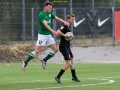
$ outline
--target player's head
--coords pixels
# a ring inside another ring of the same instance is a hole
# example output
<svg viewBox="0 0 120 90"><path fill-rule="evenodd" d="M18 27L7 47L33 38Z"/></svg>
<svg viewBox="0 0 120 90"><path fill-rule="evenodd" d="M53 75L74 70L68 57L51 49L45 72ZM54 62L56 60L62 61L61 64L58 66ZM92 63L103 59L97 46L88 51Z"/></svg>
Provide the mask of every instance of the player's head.
<svg viewBox="0 0 120 90"><path fill-rule="evenodd" d="M44 4L44 11L47 12L51 12L53 4L52 2L46 1Z"/></svg>
<svg viewBox="0 0 120 90"><path fill-rule="evenodd" d="M68 14L67 17L67 21L71 24L73 24L75 19L75 15L73 14Z"/></svg>

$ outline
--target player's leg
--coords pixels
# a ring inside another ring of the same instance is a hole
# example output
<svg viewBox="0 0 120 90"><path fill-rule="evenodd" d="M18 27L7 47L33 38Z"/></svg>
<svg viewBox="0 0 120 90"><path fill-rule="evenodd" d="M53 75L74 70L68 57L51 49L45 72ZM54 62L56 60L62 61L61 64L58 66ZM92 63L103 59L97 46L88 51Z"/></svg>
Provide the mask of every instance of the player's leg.
<svg viewBox="0 0 120 90"><path fill-rule="evenodd" d="M52 49L47 55L44 59L43 57L43 60L41 60L43 68L45 69L47 60L49 60L51 58L57 53L58 49L55 41L52 36L49 36L49 39L46 43L46 45L50 46L51 50Z"/></svg>
<svg viewBox="0 0 120 90"><path fill-rule="evenodd" d="M67 68L71 65L71 61L69 55L67 48L63 47L58 48L60 49L60 51L64 57L66 63L59 72L57 76L56 75L55 80L59 83L61 83L60 80L61 77Z"/></svg>
<svg viewBox="0 0 120 90"><path fill-rule="evenodd" d="M43 45L44 47L45 43L46 40L44 40L44 36L42 35L38 35L38 39L36 43L35 51L33 51L30 53L25 61L23 61L22 68L25 72L26 68L26 67L29 61L35 57L37 53L38 54L39 53Z"/></svg>
<svg viewBox="0 0 120 90"><path fill-rule="evenodd" d="M39 53L42 47L43 46L36 46L35 51L33 51L30 53L25 61L23 61L22 68L25 72L26 68L26 67L29 61L35 57L37 53L38 54Z"/></svg>
<svg viewBox="0 0 120 90"><path fill-rule="evenodd" d="M71 63L70 67L72 76L72 80L78 82L79 82L81 81L77 78L75 69L74 64L74 60L75 59L71 58Z"/></svg>
<svg viewBox="0 0 120 90"><path fill-rule="evenodd" d="M55 80L59 83L61 83L60 79L63 74L69 66L70 66L71 62L70 60L66 60L65 59L66 63L59 72L57 76L56 75Z"/></svg>
<svg viewBox="0 0 120 90"><path fill-rule="evenodd" d="M50 50L50 51L47 55L47 56L43 59L46 63L47 61L48 60L51 58L57 53L58 49L56 44L51 44L50 47L52 50Z"/></svg>
<svg viewBox="0 0 120 90"><path fill-rule="evenodd" d="M70 68L71 69L72 79L73 80L77 82L79 82L81 81L77 78L75 69L74 64L73 54L70 48L69 49L70 55L71 59L70 57L71 61L70 59L71 63Z"/></svg>

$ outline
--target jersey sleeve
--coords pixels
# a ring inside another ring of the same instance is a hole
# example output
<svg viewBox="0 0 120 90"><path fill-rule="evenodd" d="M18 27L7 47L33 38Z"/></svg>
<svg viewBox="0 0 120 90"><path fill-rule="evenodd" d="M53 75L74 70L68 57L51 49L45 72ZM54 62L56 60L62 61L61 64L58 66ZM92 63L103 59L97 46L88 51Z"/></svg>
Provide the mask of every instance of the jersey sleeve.
<svg viewBox="0 0 120 90"><path fill-rule="evenodd" d="M51 12L51 18L55 19L54 18L57 16Z"/></svg>
<svg viewBox="0 0 120 90"><path fill-rule="evenodd" d="M39 12L38 19L39 17L39 21L43 22L41 21L45 20L44 14L40 13Z"/></svg>
<svg viewBox="0 0 120 90"><path fill-rule="evenodd" d="M60 29L62 33L65 33L67 29L66 30L67 26L63 25L61 25L59 29Z"/></svg>

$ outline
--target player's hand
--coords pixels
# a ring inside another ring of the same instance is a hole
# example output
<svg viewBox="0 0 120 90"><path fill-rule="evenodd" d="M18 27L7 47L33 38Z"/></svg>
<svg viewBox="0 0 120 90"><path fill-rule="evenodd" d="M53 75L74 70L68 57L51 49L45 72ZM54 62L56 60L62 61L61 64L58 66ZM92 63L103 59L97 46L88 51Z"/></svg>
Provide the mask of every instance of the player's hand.
<svg viewBox="0 0 120 90"><path fill-rule="evenodd" d="M64 36L66 39L68 37L65 33Z"/></svg>
<svg viewBox="0 0 120 90"><path fill-rule="evenodd" d="M70 24L70 23L65 21L64 24L65 25L69 26Z"/></svg>
<svg viewBox="0 0 120 90"><path fill-rule="evenodd" d="M53 35L58 36L59 35L56 31L52 31Z"/></svg>
<svg viewBox="0 0 120 90"><path fill-rule="evenodd" d="M66 38L69 38L71 36L64 34L65 39Z"/></svg>

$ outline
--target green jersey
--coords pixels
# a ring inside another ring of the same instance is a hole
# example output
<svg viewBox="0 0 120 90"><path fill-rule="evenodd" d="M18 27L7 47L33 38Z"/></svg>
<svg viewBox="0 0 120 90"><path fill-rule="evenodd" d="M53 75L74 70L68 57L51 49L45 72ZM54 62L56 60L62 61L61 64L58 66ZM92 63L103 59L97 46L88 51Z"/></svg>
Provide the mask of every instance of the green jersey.
<svg viewBox="0 0 120 90"><path fill-rule="evenodd" d="M56 17L52 12L48 13L47 13L43 11L39 13L38 17L40 28L40 29L38 33L41 34L46 35L50 35L51 33L44 25L42 22L44 20L46 20L47 24L51 27L52 27L51 21L52 17L54 19Z"/></svg>

